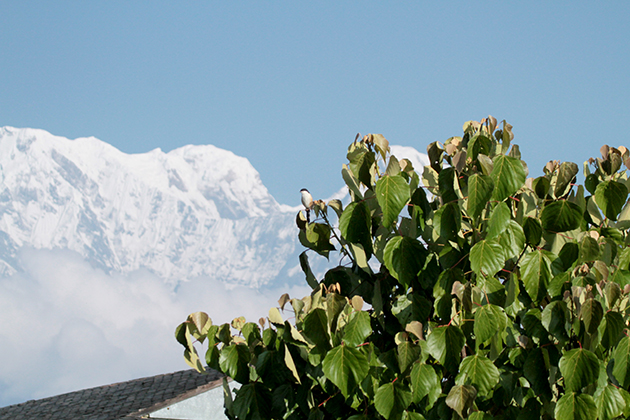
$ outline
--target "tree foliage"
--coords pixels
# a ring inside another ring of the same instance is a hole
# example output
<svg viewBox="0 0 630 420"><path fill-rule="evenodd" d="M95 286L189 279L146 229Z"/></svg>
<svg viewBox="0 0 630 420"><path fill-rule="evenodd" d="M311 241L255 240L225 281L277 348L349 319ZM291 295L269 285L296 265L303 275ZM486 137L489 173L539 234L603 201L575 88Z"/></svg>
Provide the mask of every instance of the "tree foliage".
<svg viewBox="0 0 630 420"><path fill-rule="evenodd" d="M627 202L629 180L621 166L630 164L628 149L603 146L600 157L584 163L585 186L577 185L578 165L549 161L540 177L530 178L509 124L490 118L464 124L463 136L428 145L429 161L420 178L409 160L391 157L387 140L379 134L356 139L348 148L348 164L341 170L352 200L344 207L340 201L315 202L316 219L308 224L301 212L297 218L300 241L307 249L299 259L313 292L300 299L284 296L257 325L238 317L231 324L215 325L205 313L193 313L177 328L176 338L184 347L188 364L202 371L205 365L223 371L242 385L234 397L226 392L226 413L230 418L249 419L442 419L447 418L498 419L612 419L630 416L630 339L628 335L630 278L630 208ZM317 278L308 265L307 251L328 257L340 253L341 263ZM203 363L196 348L207 345Z"/></svg>

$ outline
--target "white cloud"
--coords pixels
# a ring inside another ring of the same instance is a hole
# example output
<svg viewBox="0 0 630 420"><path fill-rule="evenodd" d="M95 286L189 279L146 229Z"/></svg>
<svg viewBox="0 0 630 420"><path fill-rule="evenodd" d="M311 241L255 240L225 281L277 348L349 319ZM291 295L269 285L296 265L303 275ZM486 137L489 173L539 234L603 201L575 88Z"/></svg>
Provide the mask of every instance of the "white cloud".
<svg viewBox="0 0 630 420"><path fill-rule="evenodd" d="M277 300L282 293L289 292L292 297L302 297L310 292L305 284L256 290L238 286L228 289L224 284L210 278L200 278L180 283L176 290L148 271L137 271L128 275L108 274L93 268L76 253L65 250L43 250L23 249L19 255L27 271L0 279L0 343L0 406L96 386L188 368L182 356L183 349L174 339L174 329L190 312L206 311L215 323L223 323L242 315L253 322L265 316L269 308L277 305Z"/></svg>

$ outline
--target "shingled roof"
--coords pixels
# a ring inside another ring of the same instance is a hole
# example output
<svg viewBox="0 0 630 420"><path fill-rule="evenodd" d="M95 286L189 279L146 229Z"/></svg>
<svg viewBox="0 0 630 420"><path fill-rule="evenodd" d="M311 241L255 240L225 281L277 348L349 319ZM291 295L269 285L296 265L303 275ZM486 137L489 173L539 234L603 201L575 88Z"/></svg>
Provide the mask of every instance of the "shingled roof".
<svg viewBox="0 0 630 420"><path fill-rule="evenodd" d="M209 369L207 374L201 374L192 369L87 389L0 408L0 420L129 420L146 418L148 414L159 409L202 393L221 385L223 374Z"/></svg>

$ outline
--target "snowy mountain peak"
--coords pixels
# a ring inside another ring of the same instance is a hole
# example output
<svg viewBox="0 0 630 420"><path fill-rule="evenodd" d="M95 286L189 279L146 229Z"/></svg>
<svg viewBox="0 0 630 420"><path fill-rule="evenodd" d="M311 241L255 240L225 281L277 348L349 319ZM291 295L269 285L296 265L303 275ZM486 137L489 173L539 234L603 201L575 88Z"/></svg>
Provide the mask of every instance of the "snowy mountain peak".
<svg viewBox="0 0 630 420"><path fill-rule="evenodd" d="M93 137L71 140L53 135L43 130L2 127L0 131L0 244L0 274L8 274L20 268L16 250L25 245L37 248L68 248L81 254L93 264L104 269L126 272L145 267L168 279L189 278L201 275L218 277L227 282L254 285L264 284L276 276L295 247L290 214L285 213L263 185L257 172L247 159L211 145L182 147L165 154L159 148L143 154L125 154L112 146Z"/></svg>

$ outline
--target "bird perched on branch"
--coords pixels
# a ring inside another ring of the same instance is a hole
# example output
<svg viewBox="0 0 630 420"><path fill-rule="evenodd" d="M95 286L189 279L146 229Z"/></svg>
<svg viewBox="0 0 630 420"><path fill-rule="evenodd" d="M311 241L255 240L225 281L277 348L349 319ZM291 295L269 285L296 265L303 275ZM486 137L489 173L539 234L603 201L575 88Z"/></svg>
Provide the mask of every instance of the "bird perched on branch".
<svg viewBox="0 0 630 420"><path fill-rule="evenodd" d="M312 196L308 190L304 188L302 189L301 190L301 201L306 210L307 223L310 223L310 211L313 206L313 201Z"/></svg>

